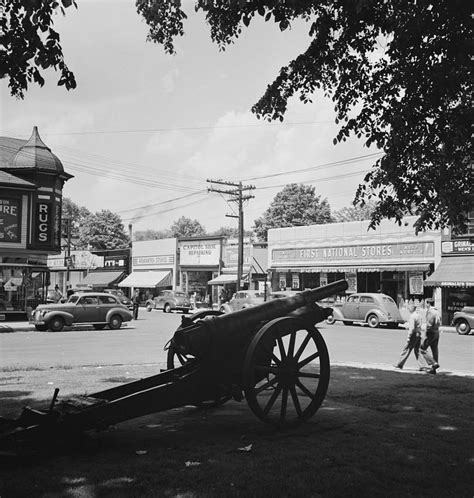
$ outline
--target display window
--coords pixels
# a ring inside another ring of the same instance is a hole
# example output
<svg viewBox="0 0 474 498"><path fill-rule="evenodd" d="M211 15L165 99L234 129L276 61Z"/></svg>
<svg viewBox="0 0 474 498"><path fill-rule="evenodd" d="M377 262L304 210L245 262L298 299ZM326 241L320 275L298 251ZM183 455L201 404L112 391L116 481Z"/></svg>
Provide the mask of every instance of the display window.
<svg viewBox="0 0 474 498"><path fill-rule="evenodd" d="M28 308L34 309L39 304L46 301L49 282L49 273L47 270L41 271L32 271L32 268L21 266L4 266L0 268L0 313L11 312L19 312L28 311Z"/></svg>

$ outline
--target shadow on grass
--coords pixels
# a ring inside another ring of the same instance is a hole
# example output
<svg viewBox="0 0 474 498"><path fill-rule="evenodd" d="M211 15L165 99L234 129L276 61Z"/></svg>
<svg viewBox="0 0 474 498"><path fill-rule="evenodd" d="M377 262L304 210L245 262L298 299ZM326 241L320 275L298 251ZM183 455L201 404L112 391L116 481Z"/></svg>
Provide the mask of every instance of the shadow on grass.
<svg viewBox="0 0 474 498"><path fill-rule="evenodd" d="M138 418L53 449L52 445L43 448L48 456L30 459L28 463L11 461L0 491L2 496L58 496L171 496L204 497L247 496L257 497L280 496L297 497L306 496L457 497L472 496L474 459L469 441L474 439L472 415L473 379L453 376L410 375L387 371L341 367L333 367L329 391L323 406L309 422L292 430L277 431L256 419L245 402L232 401L214 409L179 408Z"/></svg>

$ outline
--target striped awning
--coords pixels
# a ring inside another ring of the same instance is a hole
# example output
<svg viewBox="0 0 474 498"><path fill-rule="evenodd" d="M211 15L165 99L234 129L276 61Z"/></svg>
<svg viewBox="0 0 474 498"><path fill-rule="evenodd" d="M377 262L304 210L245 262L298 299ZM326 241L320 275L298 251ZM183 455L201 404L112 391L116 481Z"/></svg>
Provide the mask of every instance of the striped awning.
<svg viewBox="0 0 474 498"><path fill-rule="evenodd" d="M474 287L474 255L470 256L458 256L444 257L441 262L435 270L433 274L428 277L423 283L424 286L431 287Z"/></svg>
<svg viewBox="0 0 474 498"><path fill-rule="evenodd" d="M93 288L106 287L115 283L121 279L126 274L121 271L97 271L95 272L90 272L80 283L80 287L85 286Z"/></svg>
<svg viewBox="0 0 474 498"><path fill-rule="evenodd" d="M146 288L163 287L168 287L172 285L171 278L171 271L137 271L133 272L118 285L120 287Z"/></svg>

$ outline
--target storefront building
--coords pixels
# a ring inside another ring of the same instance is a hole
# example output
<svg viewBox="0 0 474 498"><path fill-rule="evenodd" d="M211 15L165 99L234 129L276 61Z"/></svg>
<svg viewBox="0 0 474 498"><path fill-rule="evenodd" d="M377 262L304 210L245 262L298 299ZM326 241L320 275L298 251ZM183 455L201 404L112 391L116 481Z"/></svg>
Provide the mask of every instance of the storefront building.
<svg viewBox="0 0 474 498"><path fill-rule="evenodd" d="M69 261L67 255L64 251L57 255L49 256L47 264L50 271L50 284L52 288L58 287L62 295L66 296L66 288L68 281L73 290L84 289L93 289L85 281L89 273L103 266L103 258L85 250L74 250L70 252ZM68 273L68 263L69 265L69 276Z"/></svg>
<svg viewBox="0 0 474 498"><path fill-rule="evenodd" d="M206 303L209 305L217 302L218 298L217 290L208 284L209 281L218 276L222 265L223 237L211 237L204 237L180 238L178 242L179 262L179 267L181 286L181 290L196 300L196 303Z"/></svg>
<svg viewBox="0 0 474 498"><path fill-rule="evenodd" d="M50 270L50 274L51 288L57 285L61 293L66 296L68 282L71 286L72 290L90 290L101 291L107 288L117 288L118 283L122 281L129 273L130 248L125 249L92 251L80 250L74 250L70 251L69 259L64 250L60 255L48 256L48 266Z"/></svg>
<svg viewBox="0 0 474 498"><path fill-rule="evenodd" d="M455 236L449 229L443 231L441 249L442 258L434 273L424 281L424 286L428 289L436 289L441 295L440 303L442 314L442 325L450 325L454 312L459 310L466 306L474 306L474 209L470 212L467 233Z"/></svg>
<svg viewBox="0 0 474 498"><path fill-rule="evenodd" d="M26 319L30 311L38 304L46 301L50 278L47 262L49 255L60 253L61 235L61 209L63 184L73 176L64 171L61 161L41 139L35 126L29 141L6 137L0 137L0 321L10 321Z"/></svg>
<svg viewBox="0 0 474 498"><path fill-rule="evenodd" d="M409 299L423 299L431 290L424 290L423 282L440 261L441 234L437 231L429 231L416 235L413 225L417 217L405 218L401 226L389 220L383 220L375 230L369 230L369 221L361 221L276 229L269 230L268 237L269 265L273 290L284 289L302 290L308 288L315 288L340 279L346 279L349 284L347 294L357 292L382 292L391 296L398 304Z"/></svg>
<svg viewBox="0 0 474 498"><path fill-rule="evenodd" d="M176 289L179 284L177 269L177 238L170 238L166 239L133 242L131 252L131 273L122 281L118 285L119 288L128 289L131 296L136 288L140 290L140 299L143 301L150 297L158 295L159 291L163 289Z"/></svg>
<svg viewBox="0 0 474 498"><path fill-rule="evenodd" d="M246 240L243 245L243 260L241 289L258 290L264 291L268 276L268 254L266 242L256 243ZM237 284L238 252L239 248L237 239L227 239L223 248L222 266L221 274L209 281L209 285L217 288L220 301L228 299L237 291Z"/></svg>

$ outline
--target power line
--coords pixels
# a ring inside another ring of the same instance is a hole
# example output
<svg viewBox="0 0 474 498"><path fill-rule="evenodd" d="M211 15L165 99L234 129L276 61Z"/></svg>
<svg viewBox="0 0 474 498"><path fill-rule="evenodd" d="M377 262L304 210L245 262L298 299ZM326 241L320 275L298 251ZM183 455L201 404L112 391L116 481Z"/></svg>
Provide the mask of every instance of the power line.
<svg viewBox="0 0 474 498"><path fill-rule="evenodd" d="M327 120L325 121L291 122L275 123L257 123L253 124L231 125L183 127L172 127L152 128L136 129L114 130L99 130L91 131L51 133L44 133L44 136L58 136L81 135L110 134L141 133L157 132L180 131L195 131L219 129L246 128L255 127L280 127L294 125L322 124L333 123L335 121Z"/></svg>

